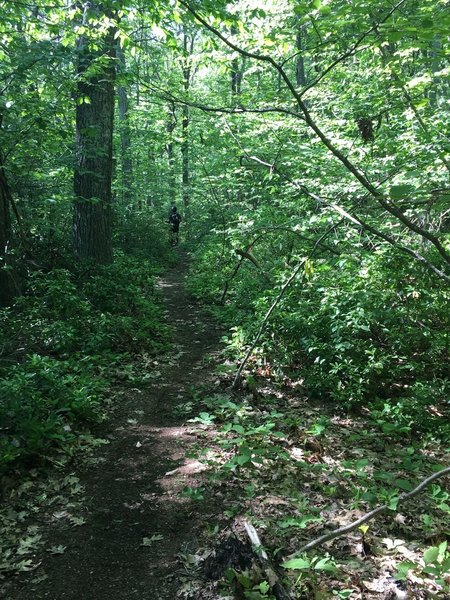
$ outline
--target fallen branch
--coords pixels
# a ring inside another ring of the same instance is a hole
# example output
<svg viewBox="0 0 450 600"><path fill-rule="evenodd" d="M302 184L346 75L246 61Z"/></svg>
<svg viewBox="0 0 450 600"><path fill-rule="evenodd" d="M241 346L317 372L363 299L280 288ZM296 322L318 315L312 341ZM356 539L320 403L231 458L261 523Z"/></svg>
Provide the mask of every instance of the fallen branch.
<svg viewBox="0 0 450 600"><path fill-rule="evenodd" d="M277 600L292 600L291 596L284 588L281 584L279 579L261 542L257 532L253 525L246 521L245 520L244 525L252 546L256 549L256 553L267 578L268 583L271 585L272 591Z"/></svg>
<svg viewBox="0 0 450 600"><path fill-rule="evenodd" d="M317 547L329 541L342 536L356 529L379 514L389 509L389 505L382 505L352 523L323 535L300 548L300 550L294 554L300 554ZM399 495L398 503L400 503L415 497L433 481L440 477L445 476L450 474L450 467L447 467L423 480L419 485L410 492Z"/></svg>

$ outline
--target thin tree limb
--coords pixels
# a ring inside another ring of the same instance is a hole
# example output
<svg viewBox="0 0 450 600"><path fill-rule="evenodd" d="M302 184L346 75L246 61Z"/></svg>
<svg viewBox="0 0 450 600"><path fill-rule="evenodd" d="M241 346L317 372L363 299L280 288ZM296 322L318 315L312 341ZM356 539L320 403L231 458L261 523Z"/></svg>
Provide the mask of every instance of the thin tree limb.
<svg viewBox="0 0 450 600"><path fill-rule="evenodd" d="M307 260L311 258L314 254L319 245L326 237L332 233L337 225L334 224L317 240L309 255L298 264L291 275L282 287L278 295L268 310L253 341L239 367L231 387L232 389L236 388L240 380L242 372L263 333L272 314L282 299L287 289L296 278L299 273L304 266Z"/></svg>
<svg viewBox="0 0 450 600"><path fill-rule="evenodd" d="M328 137L322 130L311 115L308 108L288 75L281 65L270 56L249 51L240 47L221 33L218 29L213 26L204 18L185 0L178 0L194 17L200 23L229 47L244 56L269 64L277 71L296 101L302 113L306 123L328 149L378 202L387 211L394 216L411 230L429 241L437 250L446 263L450 266L450 255L436 236L412 221L379 190L366 177Z"/></svg>
<svg viewBox="0 0 450 600"><path fill-rule="evenodd" d="M198 109L204 112L211 113L236 114L244 114L248 113L253 114L261 114L276 113L288 115L300 120L304 121L303 116L299 113L283 107L250 108L241 105L232 107L214 107L180 98L176 96L169 91L140 80L141 85L156 94L160 98L165 101L168 101L185 106Z"/></svg>
<svg viewBox="0 0 450 600"><path fill-rule="evenodd" d="M382 505L353 522L345 526L330 532L319 537L300 548L300 550L295 554L302 553L317 547L327 542L349 533L375 517L379 514L388 510L390 506L386 505ZM410 492L399 495L398 503L408 500L416 496L432 482L439 478L450 474L450 466L437 472L423 480L419 485Z"/></svg>

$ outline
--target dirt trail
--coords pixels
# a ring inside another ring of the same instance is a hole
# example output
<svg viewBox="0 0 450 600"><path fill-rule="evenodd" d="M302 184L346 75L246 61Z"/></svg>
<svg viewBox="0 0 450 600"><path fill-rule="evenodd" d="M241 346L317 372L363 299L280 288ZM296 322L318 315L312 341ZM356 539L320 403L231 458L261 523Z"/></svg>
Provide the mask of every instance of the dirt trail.
<svg viewBox="0 0 450 600"><path fill-rule="evenodd" d="M186 453L196 440L191 431L174 412L175 407L189 399L189 390L206 382L209 376L203 360L218 348L220 335L213 321L198 308L182 287L187 269L186 258L181 252L179 264L167 273L160 283L170 321L176 324L177 332L174 341L179 347L175 366L162 364L154 367L162 373L153 384L142 390L131 390L122 407L111 435L111 443L99 452L104 460L80 475L86 495L85 525L77 527L57 525L50 535L52 543L67 546L64 554L45 557L41 570L49 577L38 585L24 584L7 595L8 600L35 600L42 599L61 600L174 600L179 583L176 570L180 568L176 554L194 540L197 533L213 515L216 508L209 508L202 503L201 508L190 500L181 497L180 492L185 485L193 485L201 476L201 466L197 461L186 458ZM149 546L142 546L143 538L148 538Z"/></svg>

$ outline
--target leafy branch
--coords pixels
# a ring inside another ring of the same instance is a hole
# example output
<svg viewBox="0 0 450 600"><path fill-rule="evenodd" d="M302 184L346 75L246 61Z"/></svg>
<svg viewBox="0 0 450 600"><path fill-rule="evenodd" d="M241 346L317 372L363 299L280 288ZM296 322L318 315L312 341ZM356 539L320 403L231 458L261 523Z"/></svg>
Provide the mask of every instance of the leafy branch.
<svg viewBox="0 0 450 600"><path fill-rule="evenodd" d="M267 63L276 70L297 103L302 113L306 123L328 149L376 200L385 210L394 216L409 229L432 244L444 260L447 266L450 266L450 255L443 246L438 237L412 220L373 184L366 177L330 139L321 129L312 116L300 93L284 69L273 57L245 50L229 39L203 17L185 0L178 1L183 6L192 14L194 18L230 48L245 57Z"/></svg>
<svg viewBox="0 0 450 600"><path fill-rule="evenodd" d="M312 257L322 241L328 237L335 229L338 225L334 224L329 228L319 237L307 258L302 259L282 287L278 295L271 305L266 314L255 337L239 367L232 384L231 388L235 390L240 380L242 372L251 355L263 334L272 314L282 299L285 293L289 287L297 277L306 264L308 260ZM305 271L302 272L305 276Z"/></svg>

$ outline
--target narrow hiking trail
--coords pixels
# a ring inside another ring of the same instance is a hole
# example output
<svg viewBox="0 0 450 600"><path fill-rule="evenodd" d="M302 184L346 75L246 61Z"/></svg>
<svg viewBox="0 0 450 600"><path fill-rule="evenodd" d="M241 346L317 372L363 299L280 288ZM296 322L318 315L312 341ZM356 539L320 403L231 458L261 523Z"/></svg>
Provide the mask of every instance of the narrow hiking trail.
<svg viewBox="0 0 450 600"><path fill-rule="evenodd" d="M98 465L79 474L84 489L85 503L82 513L85 523L80 527L74 527L60 518L50 522L50 538L54 545L65 549L61 555L44 556L38 579L43 580L36 585L26 581L22 586L15 582L7 594L8 600L104 600L174 600L179 583L175 574L180 565L176 555L195 539L197 530L208 521L210 508L203 503L201 514L195 511L195 503L181 495L183 487L195 484L203 468L199 462L185 457L196 440L192 433L194 429L181 424L183 417L176 415L175 406L186 401L193 389L208 382L209 373L203 362L218 348L220 335L215 323L193 303L183 286L187 270L187 257L180 252L180 262L160 280L159 285L167 310L168 321L175 326L176 355L153 365L157 376L152 384L142 389L129 389L123 396L123 403L116 412L108 444L101 449Z"/></svg>
<svg viewBox="0 0 450 600"><path fill-rule="evenodd" d="M119 388L106 437L108 441L80 463L83 467L56 474L63 481L59 497L47 503L45 510L29 517L32 524L38 521L45 538L45 551L25 552L25 558L33 555L31 574L7 580L1 600L210 600L244 598L241 588L223 583L228 567L251 574L249 586L264 585L270 578L258 568L256 554L250 547L243 523L253 522L282 577L287 573L279 566L312 539L358 519L395 489L405 490L448 463L448 453L432 443L423 446L411 437L381 434L379 426L363 414L351 414L337 404L308 396L301 381L280 380L270 374L270 364L262 375L257 368L238 392L229 391L234 364L224 364L218 324L194 302L184 288L188 264L187 256L180 250L180 261L159 280L168 322L174 326L174 352L149 361L148 372L152 383ZM366 537L357 529L309 553L310 559L324 565L323 571L291 573L292 599L305 600L339 597L354 600L449 599L432 580L397 581L396 572L405 558L418 564L425 549L447 538L449 492L443 479L433 492L436 500L420 496L394 511L372 521ZM217 367L229 369L219 377Z"/></svg>

